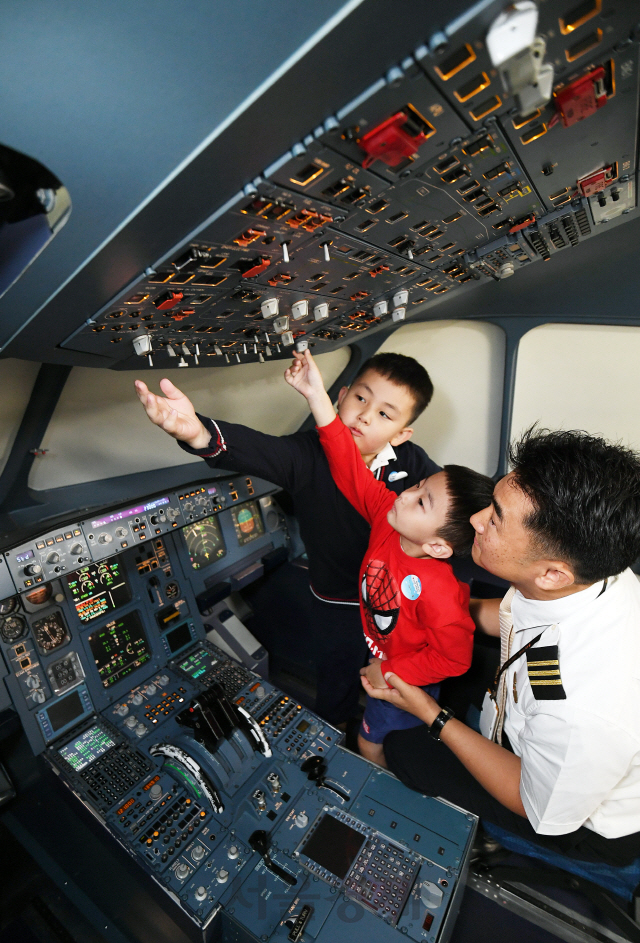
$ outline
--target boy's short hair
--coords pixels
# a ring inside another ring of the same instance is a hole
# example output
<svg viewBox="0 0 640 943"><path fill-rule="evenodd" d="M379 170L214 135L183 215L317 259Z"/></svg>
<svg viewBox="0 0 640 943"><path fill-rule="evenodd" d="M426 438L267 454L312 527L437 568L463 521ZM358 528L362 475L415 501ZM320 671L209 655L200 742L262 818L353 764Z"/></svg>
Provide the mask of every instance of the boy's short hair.
<svg viewBox="0 0 640 943"><path fill-rule="evenodd" d="M395 383L408 389L413 397L415 405L409 423L413 423L430 403L434 391L433 384L426 369L414 358L396 353L379 353L370 358L361 366L352 382L355 383L367 370L373 370L381 376Z"/></svg>
<svg viewBox="0 0 640 943"><path fill-rule="evenodd" d="M457 465L445 465L446 486L450 501L450 508L444 525L437 534L449 543L456 557L464 557L470 555L475 533L469 518L490 505L493 497L494 483L492 479L469 468Z"/></svg>
<svg viewBox="0 0 640 943"><path fill-rule="evenodd" d="M515 484L527 495L535 508L524 523L532 535L533 551L537 556L561 560L570 566L578 584L590 584L621 572L632 564L640 554L640 457L633 451L582 431L547 431L532 427L509 449Z"/></svg>

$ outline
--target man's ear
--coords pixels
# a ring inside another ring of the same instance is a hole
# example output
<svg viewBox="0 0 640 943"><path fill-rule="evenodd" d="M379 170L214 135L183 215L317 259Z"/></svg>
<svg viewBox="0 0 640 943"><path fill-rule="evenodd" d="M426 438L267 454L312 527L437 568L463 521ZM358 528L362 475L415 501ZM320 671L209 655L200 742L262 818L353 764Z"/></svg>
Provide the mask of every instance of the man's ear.
<svg viewBox="0 0 640 943"><path fill-rule="evenodd" d="M443 560L451 557L453 553L453 549L447 542L440 539L437 539L430 543L426 543L422 545L423 552L427 555L433 558Z"/></svg>
<svg viewBox="0 0 640 943"><path fill-rule="evenodd" d="M337 400L338 406L340 406L349 389L349 387L345 386L343 386L339 392Z"/></svg>
<svg viewBox="0 0 640 943"><path fill-rule="evenodd" d="M541 561L540 573L535 577L534 581L537 587L547 593L553 593L561 590L565 590L576 583L574 574L568 565L562 561Z"/></svg>
<svg viewBox="0 0 640 943"><path fill-rule="evenodd" d="M413 434L414 431L412 427L405 427L392 438L390 439L390 443L393 447L401 444L409 440Z"/></svg>

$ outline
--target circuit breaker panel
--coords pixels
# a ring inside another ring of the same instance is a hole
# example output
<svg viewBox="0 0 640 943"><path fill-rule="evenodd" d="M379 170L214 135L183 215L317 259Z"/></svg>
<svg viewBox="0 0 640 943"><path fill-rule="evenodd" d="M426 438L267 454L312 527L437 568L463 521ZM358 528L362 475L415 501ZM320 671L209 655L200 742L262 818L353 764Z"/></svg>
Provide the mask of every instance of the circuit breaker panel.
<svg viewBox="0 0 640 943"><path fill-rule="evenodd" d="M511 6L485 2L414 50L368 89L353 88L354 98L317 128L300 128L302 140L205 221L196 236L167 255L63 342L65 348L108 357L116 368L221 365L288 357L293 346L323 352L348 343L354 336L406 319L447 295L467 291L483 280L516 277L519 269L576 246L635 208L638 92L638 9L632 1L615 5L609 0L539 4L526 0Z"/></svg>

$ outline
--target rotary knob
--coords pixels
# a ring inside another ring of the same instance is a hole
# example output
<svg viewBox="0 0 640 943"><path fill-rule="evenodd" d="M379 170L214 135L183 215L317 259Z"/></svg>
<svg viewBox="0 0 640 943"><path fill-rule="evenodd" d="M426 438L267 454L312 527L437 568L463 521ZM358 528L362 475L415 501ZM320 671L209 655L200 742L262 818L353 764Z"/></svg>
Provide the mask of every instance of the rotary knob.
<svg viewBox="0 0 640 943"><path fill-rule="evenodd" d="M157 689L155 684L151 683L149 683L146 688L145 692L148 696L152 696L156 693Z"/></svg>
<svg viewBox="0 0 640 943"><path fill-rule="evenodd" d="M420 898L423 905L430 909L437 909L442 901L444 895L442 890L435 884L429 881L423 881L420 890Z"/></svg>
<svg viewBox="0 0 640 943"><path fill-rule="evenodd" d="M50 564L55 564L60 562L60 556L57 552L53 551L47 555L46 562Z"/></svg>
<svg viewBox="0 0 640 943"><path fill-rule="evenodd" d="M76 542L71 548L71 554L75 556L80 556L84 552L84 548L82 544Z"/></svg>
<svg viewBox="0 0 640 943"><path fill-rule="evenodd" d="M315 737L318 733L320 729L319 725L315 724L312 724L309 729L309 734L311 738Z"/></svg>
<svg viewBox="0 0 640 943"><path fill-rule="evenodd" d="M309 818L307 814L302 812L295 815L295 825L300 828L305 828L309 822Z"/></svg>
<svg viewBox="0 0 640 943"><path fill-rule="evenodd" d="M155 801L160 798L163 794L162 788L158 782L151 787L149 791L149 795L151 799Z"/></svg>
<svg viewBox="0 0 640 943"><path fill-rule="evenodd" d="M146 734L147 728L143 723L139 723L135 729L136 736L142 738Z"/></svg>
<svg viewBox="0 0 640 943"><path fill-rule="evenodd" d="M35 690L34 690L32 694L32 698L35 703L41 704L45 702L46 698L45 692L40 688Z"/></svg>
<svg viewBox="0 0 640 943"><path fill-rule="evenodd" d="M107 544L113 541L112 535L106 532L102 532L98 537L98 543L103 544Z"/></svg>
<svg viewBox="0 0 640 943"><path fill-rule="evenodd" d="M164 674L160 676L156 679L157 686L158 685L162 687L166 686L169 682L170 680L168 675Z"/></svg>
<svg viewBox="0 0 640 943"><path fill-rule="evenodd" d="M34 690L40 687L40 681L37 675L30 675L26 679L25 684L30 690Z"/></svg>
<svg viewBox="0 0 640 943"><path fill-rule="evenodd" d="M227 882L229 877L229 872L222 867L216 874L216 879L218 883L223 884Z"/></svg>
<svg viewBox="0 0 640 943"><path fill-rule="evenodd" d="M25 566L24 571L25 575L31 576L34 575L38 575L42 572L42 568L40 564L34 563Z"/></svg>
<svg viewBox="0 0 640 943"><path fill-rule="evenodd" d="M232 860L236 860L239 856L240 853L238 847L233 845L228 848L227 854L228 858Z"/></svg>
<svg viewBox="0 0 640 943"><path fill-rule="evenodd" d="M202 860L205 853L204 848L200 845L196 845L192 850L191 855L194 861L198 862Z"/></svg>
<svg viewBox="0 0 640 943"><path fill-rule="evenodd" d="M123 703L118 706L115 710L116 714L123 717L129 713L129 708L127 704Z"/></svg>
<svg viewBox="0 0 640 943"><path fill-rule="evenodd" d="M117 537L120 539L124 538L128 535L128 531L124 526L123 528L122 526L117 528L115 532Z"/></svg>
<svg viewBox="0 0 640 943"><path fill-rule="evenodd" d="M143 703L143 699L142 695L138 692L136 692L136 693L132 698L132 702L135 706L139 706Z"/></svg>
<svg viewBox="0 0 640 943"><path fill-rule="evenodd" d="M175 872L176 877L180 880L183 880L189 876L191 872L189 867L186 864L182 863L176 867Z"/></svg>
<svg viewBox="0 0 640 943"><path fill-rule="evenodd" d="M265 696L266 692L264 686L260 685L256 689L255 693L258 698L261 699Z"/></svg>
<svg viewBox="0 0 640 943"><path fill-rule="evenodd" d="M205 900L207 896L207 889L203 886L199 886L196 890L194 895L197 901L201 902Z"/></svg>
<svg viewBox="0 0 640 943"><path fill-rule="evenodd" d="M136 717L132 715L128 717L125 721L125 726L130 729L132 729L137 726L137 721Z"/></svg>

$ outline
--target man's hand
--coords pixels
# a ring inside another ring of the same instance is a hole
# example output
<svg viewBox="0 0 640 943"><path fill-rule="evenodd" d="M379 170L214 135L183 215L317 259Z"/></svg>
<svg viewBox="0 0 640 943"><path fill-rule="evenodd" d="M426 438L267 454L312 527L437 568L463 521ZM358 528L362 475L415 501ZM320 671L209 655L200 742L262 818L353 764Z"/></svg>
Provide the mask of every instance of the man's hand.
<svg viewBox="0 0 640 943"><path fill-rule="evenodd" d="M361 672L361 680L366 693L372 698L385 700L403 710L417 717L425 723L430 725L439 713L441 708L433 698L419 687L407 683L391 672L384 674L384 678L391 687L377 687L370 682L367 668Z"/></svg>
<svg viewBox="0 0 640 943"><path fill-rule="evenodd" d="M197 417L192 402L167 378L160 380L160 386L165 396L159 396L151 392L143 381L136 380L134 385L139 399L151 421L173 437L196 449L202 449L208 446L211 436L209 432Z"/></svg>
<svg viewBox="0 0 640 943"><path fill-rule="evenodd" d="M382 673L382 661L376 657L369 660L369 665L360 669L360 675L368 681L371 686L377 689L388 689Z"/></svg>
<svg viewBox="0 0 640 943"><path fill-rule="evenodd" d="M322 426L328 425L335 419L336 413L325 389L323 380L319 370L310 352L307 350L302 353L294 352L294 359L290 367L286 369L284 376L286 381L290 385L306 398L317 425Z"/></svg>

